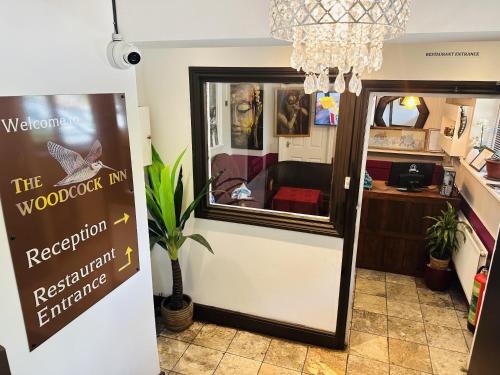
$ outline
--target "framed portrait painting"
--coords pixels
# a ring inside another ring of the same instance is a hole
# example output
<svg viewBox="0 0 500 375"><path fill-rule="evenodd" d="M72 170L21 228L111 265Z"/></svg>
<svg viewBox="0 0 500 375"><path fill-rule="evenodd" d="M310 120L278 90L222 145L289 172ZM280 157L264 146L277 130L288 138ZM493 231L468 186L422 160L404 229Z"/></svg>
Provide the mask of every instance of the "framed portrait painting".
<svg viewBox="0 0 500 375"><path fill-rule="evenodd" d="M325 126L338 126L339 122L339 112L340 94L336 92L330 92L326 93L322 92L315 92L314 115L314 125Z"/></svg>
<svg viewBox="0 0 500 375"><path fill-rule="evenodd" d="M263 97L264 93L263 86L257 83L239 83L230 85L231 128L231 148L254 150L263 150Z"/></svg>
<svg viewBox="0 0 500 375"><path fill-rule="evenodd" d="M276 101L275 99L276 107L275 136L298 137L306 137L310 135L311 101L311 95L305 94L303 89L297 88L280 88L275 91Z"/></svg>

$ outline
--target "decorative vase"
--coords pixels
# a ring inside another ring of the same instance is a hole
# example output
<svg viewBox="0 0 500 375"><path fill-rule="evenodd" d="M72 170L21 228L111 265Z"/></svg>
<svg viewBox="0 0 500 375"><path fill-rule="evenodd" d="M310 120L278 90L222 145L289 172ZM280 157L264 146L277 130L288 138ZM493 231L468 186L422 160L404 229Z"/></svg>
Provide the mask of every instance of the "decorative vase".
<svg viewBox="0 0 500 375"><path fill-rule="evenodd" d="M434 258L431 254L430 259L430 267L437 270L447 270L449 266L450 259L446 259L442 260L443 259Z"/></svg>
<svg viewBox="0 0 500 375"><path fill-rule="evenodd" d="M184 294L183 297L184 302L182 310L173 310L168 307L171 296L164 299L161 306L161 312L163 321L167 329L173 332L180 332L188 328L193 322L193 304L192 300L190 296Z"/></svg>
<svg viewBox="0 0 500 375"><path fill-rule="evenodd" d="M491 159L491 158L486 160L486 165L487 177L491 179L498 180L500 180L500 159Z"/></svg>
<svg viewBox="0 0 500 375"><path fill-rule="evenodd" d="M424 279L427 287L434 291L443 291L449 288L451 283L452 275L452 270L448 268L446 269L437 269L433 268L429 263L426 267L424 274Z"/></svg>

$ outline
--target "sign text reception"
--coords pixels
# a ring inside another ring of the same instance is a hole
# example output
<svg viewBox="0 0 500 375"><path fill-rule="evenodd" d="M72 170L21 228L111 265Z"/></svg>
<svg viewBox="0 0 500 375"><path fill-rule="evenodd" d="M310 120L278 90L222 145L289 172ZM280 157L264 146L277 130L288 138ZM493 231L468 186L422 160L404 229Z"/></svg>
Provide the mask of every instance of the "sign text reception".
<svg viewBox="0 0 500 375"><path fill-rule="evenodd" d="M72 95L0 97L0 196L30 349L34 349L85 311L138 271L139 267L132 175L124 94L93 94L89 95Z"/></svg>

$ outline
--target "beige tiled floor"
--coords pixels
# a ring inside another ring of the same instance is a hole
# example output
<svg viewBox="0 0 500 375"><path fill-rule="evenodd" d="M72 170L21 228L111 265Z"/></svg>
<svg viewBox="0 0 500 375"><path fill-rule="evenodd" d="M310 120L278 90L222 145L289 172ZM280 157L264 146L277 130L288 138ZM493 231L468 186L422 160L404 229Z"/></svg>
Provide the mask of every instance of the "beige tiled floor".
<svg viewBox="0 0 500 375"><path fill-rule="evenodd" d="M457 288L444 293L439 293L428 290L421 279L416 279L412 277L362 269L358 269L357 273L349 348L344 351L334 351L210 324L195 323L186 331L176 335L163 329L158 337L158 347L161 368L166 374L201 375L205 374L226 375L295 375L299 374L320 375L458 375L463 374L472 334L466 330L467 306L464 296Z"/></svg>

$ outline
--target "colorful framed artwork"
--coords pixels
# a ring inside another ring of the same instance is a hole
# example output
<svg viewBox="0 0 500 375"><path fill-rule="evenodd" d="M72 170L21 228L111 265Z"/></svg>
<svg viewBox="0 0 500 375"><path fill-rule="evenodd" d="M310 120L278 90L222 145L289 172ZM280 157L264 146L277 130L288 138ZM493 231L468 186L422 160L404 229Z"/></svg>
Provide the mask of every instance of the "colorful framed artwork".
<svg viewBox="0 0 500 375"><path fill-rule="evenodd" d="M427 130L421 129L395 128L394 127L388 128L376 127L371 129L370 128L369 144L369 148L408 151L425 151Z"/></svg>
<svg viewBox="0 0 500 375"><path fill-rule="evenodd" d="M263 150L263 97L264 93L263 86L257 83L239 83L230 85L231 128L231 148L254 150Z"/></svg>
<svg viewBox="0 0 500 375"><path fill-rule="evenodd" d="M275 93L276 116L275 121L275 136L296 137L306 137L310 135L311 101L311 95L305 94L304 90L299 88L286 88L284 89L278 88Z"/></svg>
<svg viewBox="0 0 500 375"><path fill-rule="evenodd" d="M339 116L340 94L336 92L330 92L326 93L322 92L316 92L315 96L314 111L314 125L325 126L338 126L339 122Z"/></svg>
<svg viewBox="0 0 500 375"><path fill-rule="evenodd" d="M484 147L479 153L472 161L470 164L475 170L479 172L484 168L486 164L486 160L490 158L495 154L494 150Z"/></svg>

